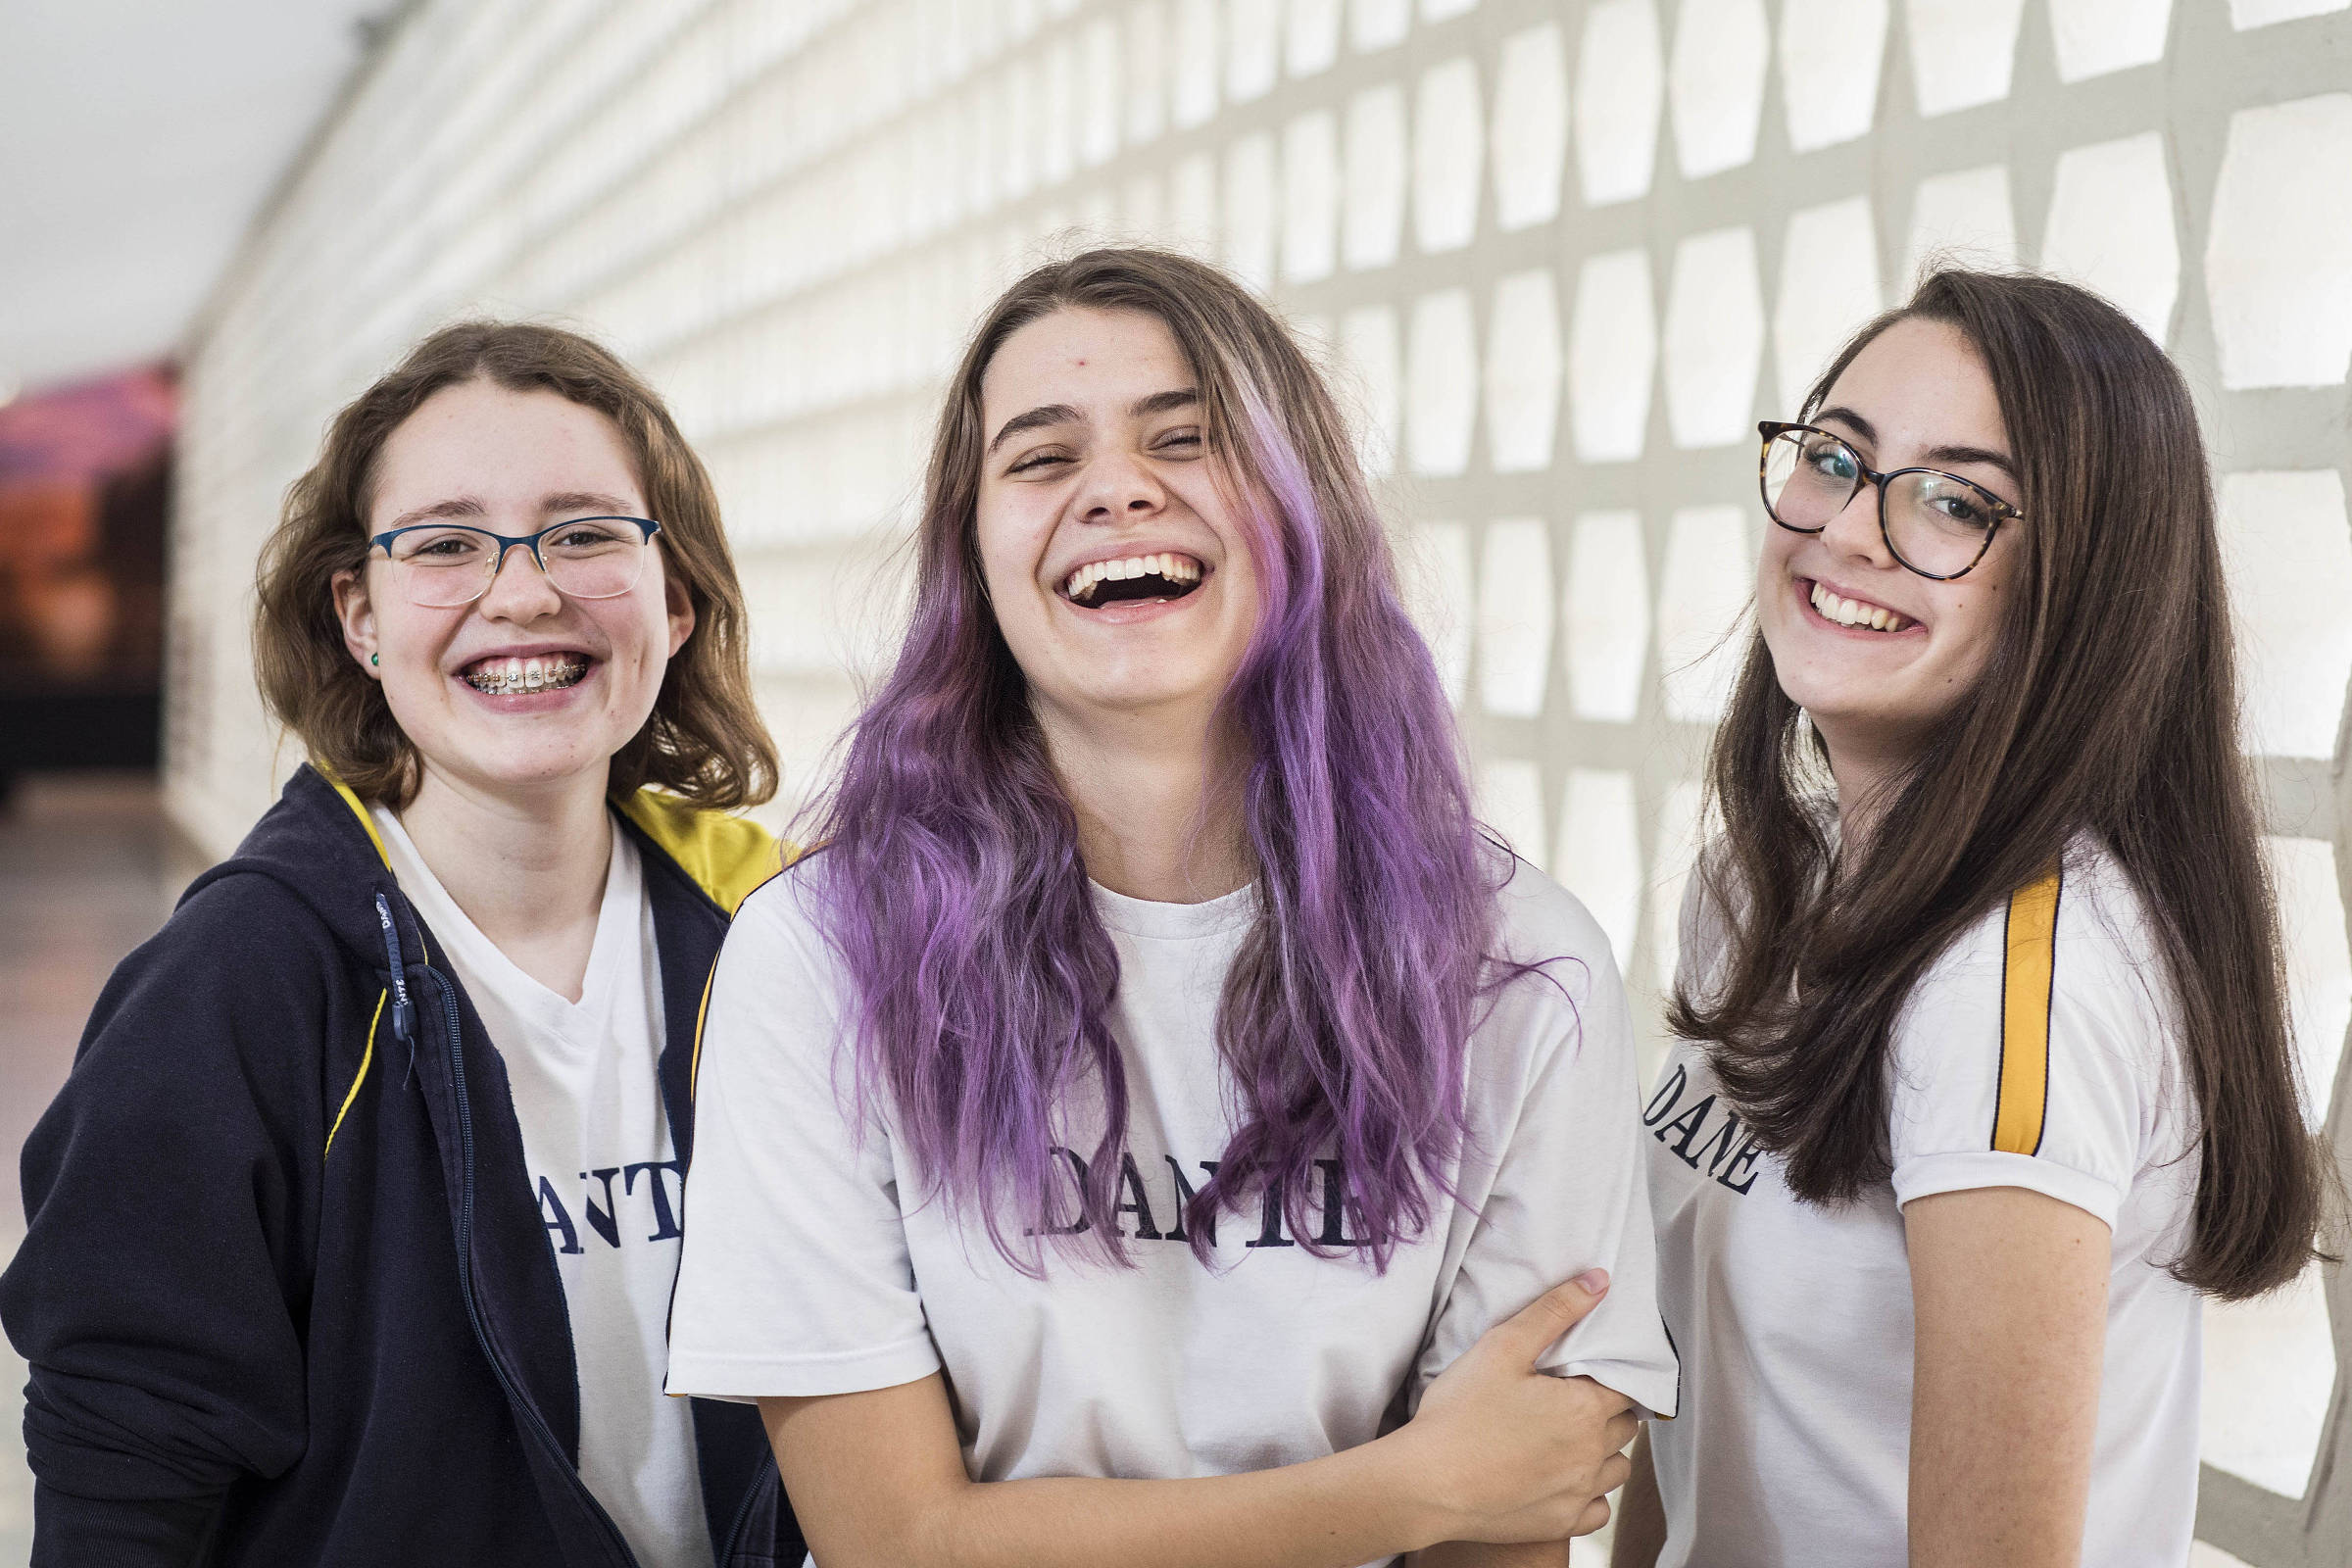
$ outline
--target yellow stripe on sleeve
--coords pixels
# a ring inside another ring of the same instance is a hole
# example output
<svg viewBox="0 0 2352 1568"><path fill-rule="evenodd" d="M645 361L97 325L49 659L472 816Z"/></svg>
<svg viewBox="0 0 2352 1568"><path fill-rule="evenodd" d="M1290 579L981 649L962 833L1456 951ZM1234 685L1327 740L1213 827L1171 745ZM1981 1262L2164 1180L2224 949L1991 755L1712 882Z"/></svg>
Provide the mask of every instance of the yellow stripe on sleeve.
<svg viewBox="0 0 2352 1568"><path fill-rule="evenodd" d="M714 957L698 1009L693 1046L690 1061L689 1100L690 1104L694 1102L699 1084L699 1071L705 1026L710 994L715 978L716 959Z"/></svg>
<svg viewBox="0 0 2352 1568"><path fill-rule="evenodd" d="M325 1144L322 1158L331 1153L332 1143L345 1117L356 1099L371 1065L373 1043L389 992L379 992L379 1000L371 1019L362 1060L357 1074L337 1113Z"/></svg>
<svg viewBox="0 0 2352 1568"><path fill-rule="evenodd" d="M2050 1011L2054 975L2054 936L2061 890L2061 872L2053 871L2011 896L2006 916L2000 1063L1991 1148L1995 1151L2031 1155L2036 1153L2043 1136L2048 1095Z"/></svg>

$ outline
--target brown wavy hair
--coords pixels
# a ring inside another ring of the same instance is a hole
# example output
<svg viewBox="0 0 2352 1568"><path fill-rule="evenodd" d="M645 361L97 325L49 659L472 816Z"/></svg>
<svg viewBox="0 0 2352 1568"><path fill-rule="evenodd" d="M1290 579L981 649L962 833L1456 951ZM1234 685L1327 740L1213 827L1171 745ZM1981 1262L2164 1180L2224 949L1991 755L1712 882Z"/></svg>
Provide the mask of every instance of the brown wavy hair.
<svg viewBox="0 0 2352 1568"><path fill-rule="evenodd" d="M405 807L420 778L416 751L394 719L380 687L356 664L346 646L329 586L338 572L364 570L369 554L367 520L377 460L390 434L437 391L478 379L516 392L549 391L609 417L632 455L669 574L683 585L697 616L693 632L670 661L647 724L612 759L609 793L618 800L651 783L710 808L761 804L777 787L777 755L752 696L746 610L710 476L656 394L616 356L580 334L548 325L471 320L436 330L332 419L318 462L288 490L280 522L261 553L254 633L257 677L268 710L306 743L313 760L364 798Z"/></svg>
<svg viewBox="0 0 2352 1568"><path fill-rule="evenodd" d="M1926 969L1968 928L2088 834L2115 858L2144 900L2179 1009L2180 1045L2202 1137L2192 1238L2172 1270L2185 1284L2224 1298L2248 1298L2290 1281L2313 1256L2332 1166L2302 1116L2289 1039L2279 938L2249 770L2236 751L2237 678L2207 462L2189 390L2165 353L2115 308L2081 288L2041 276L1941 270L1857 335L1808 393L1807 418L1861 351L1890 324L1915 318L1956 327L1981 355L1999 402L2021 476L2018 577L1984 674L1873 810L1882 827L1847 855L1834 853L1819 807L1827 754L1780 685L1760 632L1754 636L1712 751L1709 783L1725 831L1700 870L1707 896L1732 923L1728 969L1708 997L1679 980L1667 1019L1678 1035L1702 1043L1724 1087L1805 1201L1841 1203L1889 1179L1890 1034Z"/></svg>

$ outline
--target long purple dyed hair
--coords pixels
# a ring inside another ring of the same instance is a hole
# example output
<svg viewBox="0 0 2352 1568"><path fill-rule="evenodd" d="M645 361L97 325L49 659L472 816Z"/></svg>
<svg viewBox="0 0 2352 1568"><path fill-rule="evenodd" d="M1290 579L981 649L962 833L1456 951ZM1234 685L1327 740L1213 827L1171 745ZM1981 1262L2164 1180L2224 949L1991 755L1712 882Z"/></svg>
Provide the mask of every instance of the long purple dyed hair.
<svg viewBox="0 0 2352 1568"><path fill-rule="evenodd" d="M1451 716L1430 655L1401 607L1392 555L1333 398L1286 330L1258 301L1215 269L1158 250L1102 248L1029 272L997 301L979 325L948 391L927 472L911 622L893 669L851 731L838 783L817 809L811 837L829 846L808 864L819 916L846 966L859 1105L885 1100L930 1192L983 1224L996 1250L1026 1272L1041 1272L1040 1232L1126 1263L1115 1215L1129 1097L1110 1018L1120 976L1113 945L1098 918L1070 808L984 590L974 531L983 451L981 378L1000 346L1021 326L1063 308L1145 312L1167 325L1198 376L1205 442L1237 478L1243 526L1262 582L1262 614L1222 706L1245 758L1235 795L1254 862L1257 913L1226 980L1216 1020L1234 1132L1210 1182L1191 1199L1184 1222L1206 1262L1217 1214L1279 1197L1298 1244L1319 1252L1312 1162L1336 1153L1347 1176L1347 1217L1378 1266L1429 1226L1464 1146L1464 1052L1483 997L1506 970L1492 957L1498 886L1509 864L1474 823ZM1083 1225L1051 1223L1067 1209L1069 1108L1083 1095L1100 1106L1106 1130L1083 1160Z"/></svg>

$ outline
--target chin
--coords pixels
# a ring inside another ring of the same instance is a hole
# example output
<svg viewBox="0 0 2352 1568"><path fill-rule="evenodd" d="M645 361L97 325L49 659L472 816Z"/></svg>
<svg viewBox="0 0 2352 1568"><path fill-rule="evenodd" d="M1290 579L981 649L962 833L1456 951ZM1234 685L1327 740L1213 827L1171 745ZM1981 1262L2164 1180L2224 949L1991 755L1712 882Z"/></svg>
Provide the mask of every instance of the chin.
<svg viewBox="0 0 2352 1568"><path fill-rule="evenodd" d="M1112 710L1149 708L1195 700L1206 693L1221 693L1230 680L1231 671L1185 667L1175 660L1145 656L1077 665L1060 687L1069 706Z"/></svg>
<svg viewBox="0 0 2352 1568"><path fill-rule="evenodd" d="M460 765L492 789L534 790L571 780L593 770L600 774L609 768L612 752L593 749L565 750L551 752L506 750L490 757L461 760Z"/></svg>
<svg viewBox="0 0 2352 1568"><path fill-rule="evenodd" d="M1818 724L1880 727L1887 717L1883 710L1882 694L1855 693L1830 683L1816 682L1784 683L1782 687L1785 696Z"/></svg>
<svg viewBox="0 0 2352 1568"><path fill-rule="evenodd" d="M1872 720L1882 717L1889 707L1907 707L1912 699L1908 691L1890 691L1890 683L1908 684L1906 670L1871 666L1878 662L1854 657L1825 657L1817 650L1800 648L1786 656L1772 649L1768 639L1767 650L1773 652L1776 677L1786 697L1810 712L1844 715Z"/></svg>
<svg viewBox="0 0 2352 1568"><path fill-rule="evenodd" d="M1103 684L1073 693L1075 708L1102 712L1141 712L1197 700L1204 688L1192 683L1175 683L1154 679Z"/></svg>

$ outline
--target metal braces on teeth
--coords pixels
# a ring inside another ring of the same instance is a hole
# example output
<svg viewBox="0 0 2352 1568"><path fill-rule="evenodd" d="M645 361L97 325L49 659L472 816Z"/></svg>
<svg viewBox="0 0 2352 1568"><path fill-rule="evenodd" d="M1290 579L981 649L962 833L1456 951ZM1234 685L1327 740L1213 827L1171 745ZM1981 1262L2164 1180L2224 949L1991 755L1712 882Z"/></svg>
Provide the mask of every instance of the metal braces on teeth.
<svg viewBox="0 0 2352 1568"><path fill-rule="evenodd" d="M585 674L585 665L571 665L558 671L543 670L527 671L517 676L500 676L487 680L475 677L467 677L469 684L488 695L513 695L572 685ZM557 679L558 674L568 675L568 679Z"/></svg>

